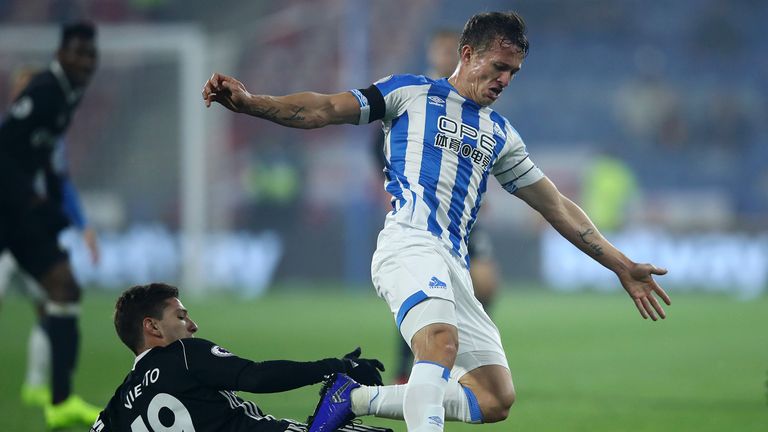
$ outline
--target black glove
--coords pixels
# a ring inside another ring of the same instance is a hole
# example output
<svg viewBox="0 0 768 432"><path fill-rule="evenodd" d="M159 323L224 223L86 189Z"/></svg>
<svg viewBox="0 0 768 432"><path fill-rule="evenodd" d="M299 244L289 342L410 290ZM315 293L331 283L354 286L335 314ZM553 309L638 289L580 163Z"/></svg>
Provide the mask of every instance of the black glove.
<svg viewBox="0 0 768 432"><path fill-rule="evenodd" d="M360 384L367 385L383 385L382 377L379 371L385 371L384 365L377 359L369 359L359 358L362 349L358 346L355 350L347 354L342 358L345 368L345 373Z"/></svg>

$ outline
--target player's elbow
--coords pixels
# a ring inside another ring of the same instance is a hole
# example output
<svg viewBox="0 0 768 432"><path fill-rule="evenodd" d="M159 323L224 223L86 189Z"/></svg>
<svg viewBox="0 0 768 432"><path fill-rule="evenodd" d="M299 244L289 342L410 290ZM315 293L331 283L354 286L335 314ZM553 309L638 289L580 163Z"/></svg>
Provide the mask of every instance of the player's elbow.
<svg viewBox="0 0 768 432"><path fill-rule="evenodd" d="M300 118L292 119L297 121L293 125L294 127L302 129L315 129L322 128L329 125L334 124L332 113L328 107L322 107L305 112Z"/></svg>

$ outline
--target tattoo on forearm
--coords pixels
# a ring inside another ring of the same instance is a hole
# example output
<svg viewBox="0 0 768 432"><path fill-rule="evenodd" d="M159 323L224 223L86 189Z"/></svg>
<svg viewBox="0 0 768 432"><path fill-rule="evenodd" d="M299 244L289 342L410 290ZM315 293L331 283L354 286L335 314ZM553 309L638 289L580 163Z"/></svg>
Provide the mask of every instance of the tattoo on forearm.
<svg viewBox="0 0 768 432"><path fill-rule="evenodd" d="M305 116L301 113L305 111L305 107L301 106L292 106L289 114L283 114L283 110L277 107L255 107L252 111L252 115L268 120L281 124L291 126L299 122L305 121Z"/></svg>
<svg viewBox="0 0 768 432"><path fill-rule="evenodd" d="M590 240L588 237L595 234L595 231L591 228L587 228L586 230L578 232L578 234L581 239L583 243L585 243L592 252L594 256L603 256L603 251L602 246L599 245Z"/></svg>
<svg viewBox="0 0 768 432"><path fill-rule="evenodd" d="M275 121L280 110L275 107L254 107L252 111L252 115L272 121Z"/></svg>
<svg viewBox="0 0 768 432"><path fill-rule="evenodd" d="M305 107L301 106L303 107L298 107L294 110L293 114L289 117L284 118L284 120L290 121L291 120L305 120L304 116L298 114L300 114L303 110L304 112Z"/></svg>

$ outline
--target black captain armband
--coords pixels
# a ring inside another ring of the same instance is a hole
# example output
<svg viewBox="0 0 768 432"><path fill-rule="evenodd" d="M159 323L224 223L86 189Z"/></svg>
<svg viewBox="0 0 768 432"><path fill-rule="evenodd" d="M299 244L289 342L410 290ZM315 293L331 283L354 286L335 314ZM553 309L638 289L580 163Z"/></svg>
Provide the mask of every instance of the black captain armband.
<svg viewBox="0 0 768 432"><path fill-rule="evenodd" d="M360 117L358 123L360 125L364 125L383 118L385 113L385 102L383 96L380 91L375 85L372 85L365 89L354 89L349 91L357 98L360 105Z"/></svg>

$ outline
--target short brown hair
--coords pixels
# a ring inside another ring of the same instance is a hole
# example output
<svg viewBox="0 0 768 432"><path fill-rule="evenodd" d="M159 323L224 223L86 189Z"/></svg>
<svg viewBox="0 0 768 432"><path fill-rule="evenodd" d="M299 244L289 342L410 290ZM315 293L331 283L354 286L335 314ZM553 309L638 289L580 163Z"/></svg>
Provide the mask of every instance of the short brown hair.
<svg viewBox="0 0 768 432"><path fill-rule="evenodd" d="M162 283L152 283L147 285L134 286L124 292L118 299L115 306L114 323L117 334L123 343L132 351L137 354L140 347L144 343L142 325L144 317L151 317L157 319L162 319L162 314L166 304L166 300L178 297L178 288Z"/></svg>
<svg viewBox="0 0 768 432"><path fill-rule="evenodd" d="M515 44L520 48L524 55L527 55L529 48L529 43L526 34L527 28L523 19L518 13L509 11L511 12L492 12L480 13L473 16L468 20L462 32L459 44L459 52L463 46L468 45L480 52L484 51L490 47L490 44L499 39L504 42Z"/></svg>

